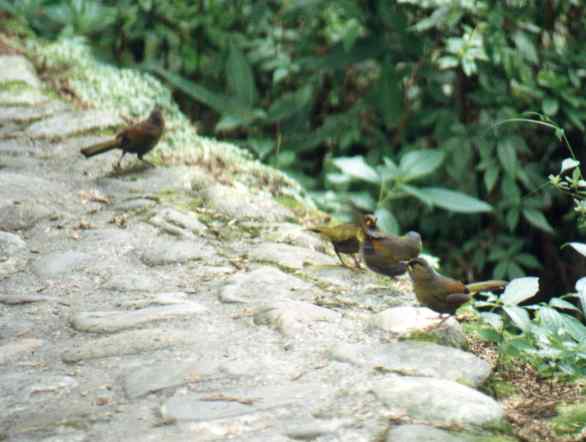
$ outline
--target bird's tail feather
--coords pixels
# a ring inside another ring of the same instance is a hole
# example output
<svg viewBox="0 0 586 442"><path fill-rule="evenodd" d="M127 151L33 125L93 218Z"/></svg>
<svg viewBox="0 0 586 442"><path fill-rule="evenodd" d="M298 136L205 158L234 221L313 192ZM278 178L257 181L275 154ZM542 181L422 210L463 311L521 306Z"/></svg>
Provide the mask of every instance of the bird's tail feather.
<svg viewBox="0 0 586 442"><path fill-rule="evenodd" d="M118 139L113 139L100 143L81 149L81 153L87 158L104 153L106 152L120 147L120 143Z"/></svg>
<svg viewBox="0 0 586 442"><path fill-rule="evenodd" d="M468 284L466 286L470 293L477 293L481 291L488 291L501 289L507 285L507 281L497 280L488 280L490 281L485 281Z"/></svg>

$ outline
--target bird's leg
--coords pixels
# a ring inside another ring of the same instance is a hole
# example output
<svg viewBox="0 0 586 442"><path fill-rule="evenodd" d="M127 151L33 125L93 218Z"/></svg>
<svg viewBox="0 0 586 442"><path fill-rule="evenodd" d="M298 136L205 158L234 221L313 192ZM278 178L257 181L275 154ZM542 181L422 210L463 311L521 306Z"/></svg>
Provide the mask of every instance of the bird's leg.
<svg viewBox="0 0 586 442"><path fill-rule="evenodd" d="M121 162L126 153L127 152L123 150L121 155L118 161L115 165L114 168L115 170L119 170L121 167Z"/></svg>
<svg viewBox="0 0 586 442"><path fill-rule="evenodd" d="M362 269L360 262L355 254L353 255L352 256L353 260L355 264L355 268L358 269Z"/></svg>
<svg viewBox="0 0 586 442"><path fill-rule="evenodd" d="M139 157L140 160L154 168L157 167L154 164L147 160L142 157Z"/></svg>
<svg viewBox="0 0 586 442"><path fill-rule="evenodd" d="M348 267L346 263L345 263L336 247L334 245L334 250L338 258L344 267Z"/></svg>

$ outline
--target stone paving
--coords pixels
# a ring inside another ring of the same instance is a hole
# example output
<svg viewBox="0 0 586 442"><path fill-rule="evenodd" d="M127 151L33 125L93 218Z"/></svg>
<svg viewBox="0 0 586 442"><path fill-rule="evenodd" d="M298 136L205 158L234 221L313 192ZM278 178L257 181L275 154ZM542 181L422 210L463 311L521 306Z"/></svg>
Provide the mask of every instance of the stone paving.
<svg viewBox="0 0 586 442"><path fill-rule="evenodd" d="M275 201L269 193L249 190L242 185L219 182L205 167L143 167L138 161L127 161L124 173L111 173L118 152L85 160L78 149L104 138L103 129L115 129L124 123L120 116L94 109L77 109L71 104L48 96L31 63L21 55L1 55L0 60L0 396L0 440L57 442L100 441L385 441L389 442L511 440L493 434L502 426L503 411L499 403L477 390L491 373L487 363L458 348L400 338L408 331L426 326L434 319L430 312L416 307L407 277L387 281L367 271L353 271L339 266L329 246L300 225L293 212ZM452 323L446 342L461 342L461 331Z"/></svg>

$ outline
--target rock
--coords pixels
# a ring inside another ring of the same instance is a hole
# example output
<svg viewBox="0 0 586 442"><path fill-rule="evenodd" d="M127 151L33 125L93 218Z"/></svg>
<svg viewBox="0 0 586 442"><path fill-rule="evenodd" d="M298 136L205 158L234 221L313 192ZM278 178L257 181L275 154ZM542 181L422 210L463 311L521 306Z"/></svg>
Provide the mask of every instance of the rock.
<svg viewBox="0 0 586 442"><path fill-rule="evenodd" d="M204 241L184 240L183 241L164 238L152 238L146 243L139 247L139 252L142 260L146 265L154 266L181 263L194 260L208 260L216 256L214 248Z"/></svg>
<svg viewBox="0 0 586 442"><path fill-rule="evenodd" d="M201 338L196 336L191 332L178 330L153 329L155 330L138 330L119 333L112 336L96 339L89 342L75 340L71 342L65 342L64 347L68 349L62 352L62 360L67 363L73 363L85 360L132 354L136 354L148 351L152 351L177 345L183 345L192 344Z"/></svg>
<svg viewBox="0 0 586 442"><path fill-rule="evenodd" d="M254 315L254 323L257 325L266 325L279 331L286 336L292 336L298 333L308 324L318 321L327 321L331 322L340 320L341 315L334 311L305 302L287 301L277 301L257 308Z"/></svg>
<svg viewBox="0 0 586 442"><path fill-rule="evenodd" d="M437 338L437 342L457 348L464 348L466 341L466 337L461 326L455 318L451 317L442 322L443 318L438 314L427 308L423 307L400 306L390 308L372 316L370 321L373 326L383 330L401 335L407 335L414 332L423 331Z"/></svg>
<svg viewBox="0 0 586 442"><path fill-rule="evenodd" d="M133 291L139 291L146 292L159 290L161 286L160 278L154 276L146 270L137 269L133 268L130 272L126 269L119 269L123 270L112 275L109 280L104 286L104 288L116 291L124 292Z"/></svg>
<svg viewBox="0 0 586 442"><path fill-rule="evenodd" d="M29 338L21 339L8 343L6 343L0 346L0 365L6 364L11 360L15 359L23 353L30 353L34 352L39 349L43 345L43 341L39 339Z"/></svg>
<svg viewBox="0 0 586 442"><path fill-rule="evenodd" d="M295 440L302 440L304 441L317 439L321 437L325 437L334 433L342 426L343 422L340 420L332 420L324 421L313 418L307 418L305 419L292 419L285 422L283 426L283 433L288 437Z"/></svg>
<svg viewBox="0 0 586 442"><path fill-rule="evenodd" d="M248 273L238 273L231 278L221 291L219 297L222 302L227 303L243 303L282 299L282 300L302 297L306 298L312 288L312 286L298 278L283 272L273 267L261 267Z"/></svg>
<svg viewBox="0 0 586 442"><path fill-rule="evenodd" d="M9 320L0 322L0 339L4 340L6 339L20 337L27 335L29 335L33 332L35 325L32 321L26 320Z"/></svg>
<svg viewBox="0 0 586 442"><path fill-rule="evenodd" d="M137 198L130 198L115 204L113 207L114 210L121 212L131 212L136 211L141 212L152 208L156 206L157 202L152 199L139 197Z"/></svg>
<svg viewBox="0 0 586 442"><path fill-rule="evenodd" d="M122 120L114 113L109 111L93 110L88 110L84 111L75 111L62 113L38 122L32 124L27 130L27 135L33 138L63 138L86 131L119 126L123 124Z"/></svg>
<svg viewBox="0 0 586 442"><path fill-rule="evenodd" d="M316 234L309 232L302 226L298 224L288 223L277 223L268 225L268 231L262 235L267 241L284 243L320 251L325 252L324 242Z"/></svg>
<svg viewBox="0 0 586 442"><path fill-rule="evenodd" d="M449 380L414 377L397 377L383 379L373 384L373 393L388 407L395 409L404 409L411 418L460 425L487 425L503 418L503 411L501 405L493 399L471 388Z"/></svg>
<svg viewBox="0 0 586 442"><path fill-rule="evenodd" d="M58 301L58 298L48 296L40 295L8 295L0 294L0 304L13 305L32 303L54 301Z"/></svg>
<svg viewBox="0 0 586 442"><path fill-rule="evenodd" d="M25 249L27 244L17 235L12 233L0 231L0 261L6 260L9 257Z"/></svg>
<svg viewBox="0 0 586 442"><path fill-rule="evenodd" d="M83 312L74 314L70 319L70 323L73 328L79 331L98 333L110 333L139 326L146 323L170 319L183 316L188 316L201 313L206 310L202 305L192 302L181 304L157 307L146 308L141 310L125 311Z"/></svg>
<svg viewBox="0 0 586 442"><path fill-rule="evenodd" d="M4 125L9 122L26 123L48 116L55 114L55 113L69 108L65 103L57 101L52 101L34 107L28 106L22 106L0 107L0 125Z"/></svg>
<svg viewBox="0 0 586 442"><path fill-rule="evenodd" d="M205 233L208 227L200 221L192 212L184 212L170 208L162 208L148 221L153 225L158 227L166 233L181 237L191 237L194 235L201 235Z"/></svg>
<svg viewBox="0 0 586 442"><path fill-rule="evenodd" d="M9 372L10 373L0 375L0 393L6 406L18 410L19 406L26 403L32 399L37 400L63 393L67 393L78 387L78 383L74 378L50 372L37 373Z"/></svg>
<svg viewBox="0 0 586 442"><path fill-rule="evenodd" d="M49 101L50 99L47 95L35 90L10 90L6 91L0 91L0 104L5 106L26 105L32 106L36 105L40 105Z"/></svg>
<svg viewBox="0 0 586 442"><path fill-rule="evenodd" d="M341 362L348 362L358 366L365 366L387 372L451 380L473 386L479 386L488 378L492 370L488 363L474 355L454 348L442 346L427 342L411 341L403 341L394 343L369 345L359 344L337 344L330 352L330 357Z"/></svg>
<svg viewBox="0 0 586 442"><path fill-rule="evenodd" d="M393 428L389 431L385 440L387 442L473 442L478 441L478 439L461 433L453 433L426 425L416 424L411 425L401 425Z"/></svg>
<svg viewBox="0 0 586 442"><path fill-rule="evenodd" d="M203 189L199 193L208 207L221 213L230 219L247 220L262 220L267 222L283 221L293 217L292 213L287 209L275 202L270 194L253 193L249 190L238 187L231 187L219 184L214 184Z"/></svg>
<svg viewBox="0 0 586 442"><path fill-rule="evenodd" d="M256 261L272 263L282 267L293 269L301 269L306 265L332 265L336 264L336 260L327 255L304 248L285 244L264 242L250 251L249 258Z"/></svg>
<svg viewBox="0 0 586 442"><path fill-rule="evenodd" d="M236 389L219 393L187 393L183 391L178 392L161 406L161 415L164 422L169 423L184 421L193 421L197 422L210 421L229 418L233 420L234 425L238 425L238 417L258 413L259 411L270 410L274 411L278 407L288 407L297 404L308 404L319 399L321 395L328 394L325 386L315 383L288 383L288 384ZM250 419L255 420L252 416Z"/></svg>
<svg viewBox="0 0 586 442"><path fill-rule="evenodd" d="M0 260L0 280L13 274L22 271L26 267L27 261L24 257L20 257L16 258L9 258L5 261Z"/></svg>
<svg viewBox="0 0 586 442"><path fill-rule="evenodd" d="M39 276L49 278L66 273L70 273L89 263L95 257L82 253L71 250L64 252L56 252L45 255L37 259L32 266L33 271Z"/></svg>
<svg viewBox="0 0 586 442"><path fill-rule="evenodd" d="M36 75L34 68L28 59L20 55L0 55L0 83L15 82L22 82L34 88L40 88L41 85L39 80Z"/></svg>
<svg viewBox="0 0 586 442"><path fill-rule="evenodd" d="M66 430L67 431L61 432L57 435L52 436L42 439L41 442L84 442L90 440L88 435L80 431L76 431Z"/></svg>
<svg viewBox="0 0 586 442"><path fill-rule="evenodd" d="M212 361L200 360L192 360L181 362L156 364L150 366L130 369L123 375L122 380L124 391L129 399L136 399L167 388L178 387L190 383L197 383L203 381L204 378L218 374L218 364Z"/></svg>
<svg viewBox="0 0 586 442"><path fill-rule="evenodd" d="M31 228L41 220L48 218L52 214L52 210L41 204L29 200L19 204L8 204L0 207L0 229L7 231L27 230ZM35 186L35 180L31 180L31 187ZM0 180L0 185L2 184ZM2 193L0 189L0 194Z"/></svg>
<svg viewBox="0 0 586 442"><path fill-rule="evenodd" d="M118 303L118 305L129 308L133 308L138 309L146 307L150 305L174 305L178 304L189 303L187 294L182 292L169 292L167 293L162 293L144 298L133 300L125 300Z"/></svg>

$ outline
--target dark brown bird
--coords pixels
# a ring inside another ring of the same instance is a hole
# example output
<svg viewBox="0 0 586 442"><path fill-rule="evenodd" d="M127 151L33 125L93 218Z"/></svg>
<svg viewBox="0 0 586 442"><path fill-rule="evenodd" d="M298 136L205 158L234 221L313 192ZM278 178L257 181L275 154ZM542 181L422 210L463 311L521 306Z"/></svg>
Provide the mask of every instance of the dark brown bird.
<svg viewBox="0 0 586 442"><path fill-rule="evenodd" d="M154 148L159 141L164 130L165 124L160 105L156 105L146 120L137 123L122 130L116 135L115 139L96 145L82 149L81 153L87 158L107 152L114 149L122 149L122 154L116 165L119 166L122 159L126 153L136 153L139 159L152 165L151 163L143 159L144 155Z"/></svg>
<svg viewBox="0 0 586 442"><path fill-rule="evenodd" d="M328 226L324 225L308 228L307 230L320 234L324 238L330 241L338 258L344 267L348 267L342 258L341 254L351 254L357 269L361 267L355 255L360 251L360 244L357 237L361 229L358 225L349 223L333 226Z"/></svg>
<svg viewBox="0 0 586 442"><path fill-rule="evenodd" d="M461 306L470 300L473 295L481 291L496 290L503 288L507 283L506 281L494 280L472 283L466 285L460 281L441 275L434 270L424 258L416 258L408 262L408 271L413 283L413 288L417 299L420 304L429 308L437 313L452 315Z"/></svg>
<svg viewBox="0 0 586 442"><path fill-rule="evenodd" d="M367 215L363 217L361 229L359 236L361 243L361 253L364 261L369 269L373 271L387 276L394 277L401 275L407 271L407 261L418 256L422 248L422 243L420 235L416 232L411 231L402 236L391 235L387 235L377 229L376 222L376 218L372 215Z"/></svg>

